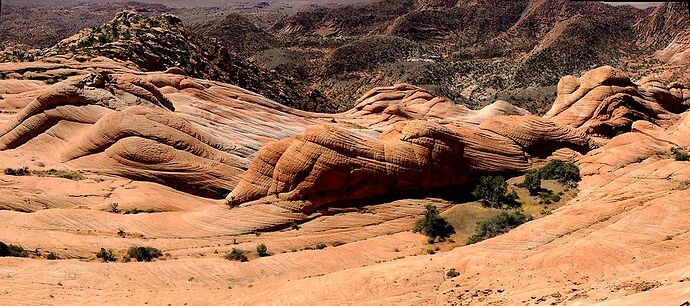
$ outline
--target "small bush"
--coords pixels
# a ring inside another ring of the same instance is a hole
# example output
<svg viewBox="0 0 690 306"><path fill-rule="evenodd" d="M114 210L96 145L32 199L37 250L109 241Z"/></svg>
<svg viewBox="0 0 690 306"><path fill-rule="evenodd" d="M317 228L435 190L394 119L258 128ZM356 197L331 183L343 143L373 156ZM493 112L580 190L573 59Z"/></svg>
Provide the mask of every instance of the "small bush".
<svg viewBox="0 0 690 306"><path fill-rule="evenodd" d="M461 273L457 272L455 268L451 268L446 274L447 277L450 278L454 278L459 276L460 274Z"/></svg>
<svg viewBox="0 0 690 306"><path fill-rule="evenodd" d="M314 248L317 249L324 249L328 246L324 243L319 243L317 244L316 244Z"/></svg>
<svg viewBox="0 0 690 306"><path fill-rule="evenodd" d="M160 250L152 247L134 246L129 249L127 255L131 258L133 258L140 262L144 261L148 262L154 259L162 256L164 254Z"/></svg>
<svg viewBox="0 0 690 306"><path fill-rule="evenodd" d="M680 148L672 148L672 153L676 161L690 161L690 154Z"/></svg>
<svg viewBox="0 0 690 306"><path fill-rule="evenodd" d="M476 243L505 233L522 224L532 220L531 216L519 211L514 211L512 212L503 212L498 215L491 218L478 224L474 235L469 238L467 243L470 244Z"/></svg>
<svg viewBox="0 0 690 306"><path fill-rule="evenodd" d="M548 205L550 204L559 202L561 200L561 196L558 194L556 194L549 190L545 191L539 192L540 204Z"/></svg>
<svg viewBox="0 0 690 306"><path fill-rule="evenodd" d="M9 245L2 242L0 242L0 257L28 257L29 253L23 247L16 245L9 244L11 245Z"/></svg>
<svg viewBox="0 0 690 306"><path fill-rule="evenodd" d="M520 203L515 200L518 196L514 192L509 194L508 192L506 180L501 176L483 176L480 180L472 194L474 196L481 199L482 205L486 207L497 208L503 208L503 209L519 207Z"/></svg>
<svg viewBox="0 0 690 306"><path fill-rule="evenodd" d="M113 251L109 249L109 250L104 249L106 248L101 248L99 252L97 252L96 257L104 262L115 262L116 260L115 256L113 255Z"/></svg>
<svg viewBox="0 0 690 306"><path fill-rule="evenodd" d="M243 262L247 262L249 258L245 255L246 251L235 248L233 248L232 251L224 256L225 259L230 260Z"/></svg>
<svg viewBox="0 0 690 306"><path fill-rule="evenodd" d="M49 253L48 254L46 258L48 260L56 260L60 258L55 254L51 252Z"/></svg>
<svg viewBox="0 0 690 306"><path fill-rule="evenodd" d="M269 256L271 255L269 254L266 246L264 245L266 244L258 244L256 248L257 253L260 257L264 257Z"/></svg>
<svg viewBox="0 0 690 306"><path fill-rule="evenodd" d="M419 233L421 233L427 236L431 239L443 240L456 232L452 225L447 222L444 218L439 215L437 207L429 204L430 205L426 205L426 210L423 217L416 222L413 231Z"/></svg>
<svg viewBox="0 0 690 306"><path fill-rule="evenodd" d="M292 222L290 226L291 229L295 230L299 230L300 228L299 224L295 222Z"/></svg>
<svg viewBox="0 0 690 306"><path fill-rule="evenodd" d="M17 176L27 176L31 174L31 173L28 167L27 166L23 166L23 167L15 169L11 168L8 168L4 169L4 174L8 175Z"/></svg>
<svg viewBox="0 0 690 306"><path fill-rule="evenodd" d="M108 212L115 213L120 213L119 204L115 202L111 203L110 203L108 208Z"/></svg>

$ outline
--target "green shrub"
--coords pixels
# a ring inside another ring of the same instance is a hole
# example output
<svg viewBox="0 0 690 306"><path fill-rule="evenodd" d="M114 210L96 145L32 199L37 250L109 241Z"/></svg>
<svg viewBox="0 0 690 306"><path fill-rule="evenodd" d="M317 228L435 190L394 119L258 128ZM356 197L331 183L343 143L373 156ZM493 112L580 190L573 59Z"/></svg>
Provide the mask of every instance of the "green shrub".
<svg viewBox="0 0 690 306"><path fill-rule="evenodd" d="M48 260L56 260L60 258L55 254L51 252L46 256L47 261Z"/></svg>
<svg viewBox="0 0 690 306"><path fill-rule="evenodd" d="M100 259L104 262L114 262L117 260L113 254L113 251L109 249L109 250L104 249L106 248L101 248L99 252L97 252L96 257Z"/></svg>
<svg viewBox="0 0 690 306"><path fill-rule="evenodd" d="M269 256L271 255L269 254L266 246L264 245L266 244L258 244L256 248L257 253L260 257L264 257Z"/></svg>
<svg viewBox="0 0 690 306"><path fill-rule="evenodd" d="M460 274L461 273L457 272L455 268L451 268L446 274L447 277L450 278L454 278L459 276Z"/></svg>
<svg viewBox="0 0 690 306"><path fill-rule="evenodd" d="M557 160L553 160L543 167L536 169L529 170L526 174L523 183L517 185L528 189L531 195L537 195L542 190L541 185L542 180L555 180L567 186L575 186L581 179L579 168L572 162Z"/></svg>
<svg viewBox="0 0 690 306"><path fill-rule="evenodd" d="M522 224L532 220L532 217L520 211L515 211L511 212L503 212L498 215L491 218L478 224L475 231L475 234L469 238L467 243L470 244L476 243L505 233Z"/></svg>
<svg viewBox="0 0 690 306"><path fill-rule="evenodd" d="M540 204L543 204L547 205L558 202L561 200L561 196L558 194L556 194L549 190L545 191L539 192Z"/></svg>
<svg viewBox="0 0 690 306"><path fill-rule="evenodd" d="M317 249L324 249L328 246L324 243L319 243L317 244L316 244L314 248Z"/></svg>
<svg viewBox="0 0 690 306"><path fill-rule="evenodd" d="M11 168L8 168L4 169L4 174L8 175L17 176L27 176L31 174L31 173L28 167L27 166L23 166L23 167L15 169Z"/></svg>
<svg viewBox="0 0 690 306"><path fill-rule="evenodd" d="M11 245L9 245L2 242L0 242L0 257L28 257L29 253L23 247L16 245L9 244Z"/></svg>
<svg viewBox="0 0 690 306"><path fill-rule="evenodd" d="M300 228L299 224L293 221L290 226L291 229L295 230L299 230Z"/></svg>
<svg viewBox="0 0 690 306"><path fill-rule="evenodd" d="M493 208L503 208L503 209L519 207L520 203L515 200L517 196L515 192L508 194L506 179L501 176L485 176L482 177L472 193L472 195L480 199L483 206Z"/></svg>
<svg viewBox="0 0 690 306"><path fill-rule="evenodd" d="M676 161L689 161L690 159L690 154L680 148L672 148L672 153Z"/></svg>
<svg viewBox="0 0 690 306"><path fill-rule="evenodd" d="M441 240L445 239L455 232L455 230L452 225L447 222L444 218L439 215L437 207L429 204L430 205L426 205L426 210L423 217L417 220L413 229L414 232L422 233L430 238Z"/></svg>
<svg viewBox="0 0 690 306"><path fill-rule="evenodd" d="M245 255L246 251L235 248L233 248L231 252L225 255L224 259L230 260L243 262L247 262L249 258Z"/></svg>
<svg viewBox="0 0 690 306"><path fill-rule="evenodd" d="M162 256L164 254L160 250L152 247L134 246L129 249L127 255L131 258L133 258L140 262L144 261L148 262L154 259Z"/></svg>
<svg viewBox="0 0 690 306"><path fill-rule="evenodd" d="M574 163L567 161L555 160L550 162L545 166L540 169L540 176L542 180L556 180L561 183L567 185L573 185L580 181L581 179L579 168Z"/></svg>

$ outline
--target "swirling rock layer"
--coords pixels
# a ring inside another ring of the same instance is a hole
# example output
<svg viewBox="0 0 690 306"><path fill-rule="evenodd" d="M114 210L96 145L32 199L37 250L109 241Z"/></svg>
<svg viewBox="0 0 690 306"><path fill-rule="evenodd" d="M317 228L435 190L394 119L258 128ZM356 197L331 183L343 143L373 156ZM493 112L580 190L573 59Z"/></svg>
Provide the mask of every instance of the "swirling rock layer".
<svg viewBox="0 0 690 306"><path fill-rule="evenodd" d="M557 123L574 127L584 132L609 136L628 131L635 120L646 120L654 122L677 118L677 114L684 112L690 105L688 98L690 90L682 84L676 83L667 86L656 80L651 78L642 79L639 84L634 84L622 71L606 66L589 71L579 78L572 76L563 77L558 85L556 101L545 117Z"/></svg>

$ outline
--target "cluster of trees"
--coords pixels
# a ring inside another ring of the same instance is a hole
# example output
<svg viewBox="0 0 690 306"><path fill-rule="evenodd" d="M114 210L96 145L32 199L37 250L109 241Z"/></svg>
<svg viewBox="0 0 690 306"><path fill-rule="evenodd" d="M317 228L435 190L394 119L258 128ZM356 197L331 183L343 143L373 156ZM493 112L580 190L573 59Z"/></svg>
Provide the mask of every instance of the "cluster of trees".
<svg viewBox="0 0 690 306"><path fill-rule="evenodd" d="M567 186L575 187L581 179L579 168L573 163L568 161L554 160L543 167L531 170L526 173L524 182L520 184L520 186L528 189L532 195L537 195L542 189L541 184L543 180L555 180Z"/></svg>

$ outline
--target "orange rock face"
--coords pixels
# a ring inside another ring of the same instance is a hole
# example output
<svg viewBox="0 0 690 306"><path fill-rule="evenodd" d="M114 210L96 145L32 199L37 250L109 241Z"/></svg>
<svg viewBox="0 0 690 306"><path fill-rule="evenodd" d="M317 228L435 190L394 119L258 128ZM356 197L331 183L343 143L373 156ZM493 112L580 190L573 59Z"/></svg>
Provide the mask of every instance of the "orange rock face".
<svg viewBox="0 0 690 306"><path fill-rule="evenodd" d="M558 96L554 104L545 117L557 123L570 126L587 133L612 136L618 133L628 132L633 122L637 120L657 121L677 118L677 114L684 112L690 103L687 99L689 91L685 86L677 83L666 86L651 78L642 79L639 84L635 84L619 70L607 66L591 70L579 78L569 76L562 78L558 85Z"/></svg>

